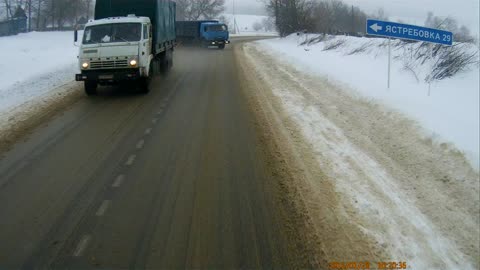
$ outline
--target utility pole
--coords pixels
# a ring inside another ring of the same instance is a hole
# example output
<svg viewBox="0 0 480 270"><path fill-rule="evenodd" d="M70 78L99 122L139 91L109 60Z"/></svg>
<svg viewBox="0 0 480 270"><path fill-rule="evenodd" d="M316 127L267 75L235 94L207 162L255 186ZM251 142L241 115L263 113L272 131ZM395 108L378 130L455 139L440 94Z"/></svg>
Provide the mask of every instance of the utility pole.
<svg viewBox="0 0 480 270"><path fill-rule="evenodd" d="M12 16L12 14L9 2L8 0L4 0L6 9L6 13L7 19L8 21Z"/></svg>
<svg viewBox="0 0 480 270"><path fill-rule="evenodd" d="M90 6L91 0L87 0L87 21L89 21L90 17L89 18L90 14Z"/></svg>
<svg viewBox="0 0 480 270"><path fill-rule="evenodd" d="M234 25L233 34L237 34L238 24L237 26L236 17L235 2L235 0L233 0L233 15Z"/></svg>
<svg viewBox="0 0 480 270"><path fill-rule="evenodd" d="M55 0L52 0L51 3L52 20L52 31L56 30L55 29Z"/></svg>
<svg viewBox="0 0 480 270"><path fill-rule="evenodd" d="M39 31L40 29L40 21L41 15L40 17L41 11L41 1L39 0L37 4L37 10L36 17L37 15L36 22L36 31Z"/></svg>
<svg viewBox="0 0 480 270"><path fill-rule="evenodd" d="M355 33L355 22L354 11L354 7L352 4L351 14L352 12L352 23L351 21L352 25L351 25L352 27L352 34Z"/></svg>
<svg viewBox="0 0 480 270"><path fill-rule="evenodd" d="M28 32L31 32L32 16L32 0L28 0Z"/></svg>
<svg viewBox="0 0 480 270"><path fill-rule="evenodd" d="M279 5L278 0L274 0L275 10L275 22L277 30L279 31L282 36L283 36L283 26L282 28L280 27L279 12L280 14L279 9Z"/></svg>

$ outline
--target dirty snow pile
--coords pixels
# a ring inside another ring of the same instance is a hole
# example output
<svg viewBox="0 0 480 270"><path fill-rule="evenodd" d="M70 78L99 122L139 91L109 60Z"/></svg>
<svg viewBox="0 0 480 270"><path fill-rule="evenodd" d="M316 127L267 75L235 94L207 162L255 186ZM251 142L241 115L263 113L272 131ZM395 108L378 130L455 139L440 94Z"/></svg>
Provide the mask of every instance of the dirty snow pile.
<svg viewBox="0 0 480 270"><path fill-rule="evenodd" d="M441 68L450 62L443 60L448 49L421 43L406 43L399 40L392 41L391 88L387 89L388 59L388 41L380 38L361 38L355 37L294 34L284 39L264 40L257 43L264 49L270 51L282 59L294 65L299 69L323 76L360 94L364 97L371 98L405 114L423 125L426 137L431 137L437 142L453 143L468 159L478 171L479 165L479 132L480 128L478 47L473 44L455 44L453 54L448 55L451 61L460 62L449 69Z"/></svg>
<svg viewBox="0 0 480 270"><path fill-rule="evenodd" d="M405 261L411 269L478 269L480 257L479 173L471 165L478 162L479 124L478 49L471 45L458 45L453 52L444 48L436 50L417 43L392 42L392 86L387 90L387 48L385 40L349 37L308 37L295 35L284 39L267 40L246 44L243 49L251 71L265 86L255 90L265 94L264 106L275 111L278 125L282 125L301 161L306 180L298 182L306 192L306 207L323 245L322 253L328 261L369 260ZM473 60L464 70L455 69L460 59ZM430 97L427 82L432 81ZM328 202L322 201L324 197L333 198ZM455 148L463 149L464 155Z"/></svg>
<svg viewBox="0 0 480 270"><path fill-rule="evenodd" d="M10 112L33 100L42 98L51 91L60 86L73 81L75 72L78 72L77 63L78 48L73 45L73 32L33 32L31 33L21 34L14 36L0 37L0 109L1 121Z"/></svg>

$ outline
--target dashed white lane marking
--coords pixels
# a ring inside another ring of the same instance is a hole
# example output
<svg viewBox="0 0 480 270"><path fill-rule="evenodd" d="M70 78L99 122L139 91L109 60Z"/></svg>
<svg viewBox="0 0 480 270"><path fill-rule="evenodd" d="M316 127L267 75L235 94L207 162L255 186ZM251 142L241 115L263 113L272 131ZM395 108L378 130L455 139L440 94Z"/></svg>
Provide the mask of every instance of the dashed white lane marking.
<svg viewBox="0 0 480 270"><path fill-rule="evenodd" d="M116 179L112 186L112 187L116 188L120 187L125 179L125 176L123 175L119 175Z"/></svg>
<svg viewBox="0 0 480 270"><path fill-rule="evenodd" d="M149 129L146 129L145 134L147 135L151 134L152 129L151 128L147 128Z"/></svg>
<svg viewBox="0 0 480 270"><path fill-rule="evenodd" d="M163 110L159 110L157 113L157 115L161 115L163 112Z"/></svg>
<svg viewBox="0 0 480 270"><path fill-rule="evenodd" d="M153 120L152 118L152 123L155 124L156 124L158 120L159 119L155 118Z"/></svg>
<svg viewBox="0 0 480 270"><path fill-rule="evenodd" d="M145 143L145 141L143 140L141 140L137 143L136 148L138 149L142 149Z"/></svg>
<svg viewBox="0 0 480 270"><path fill-rule="evenodd" d="M84 235L81 239L77 246L77 247L74 252L74 257L79 257L83 255L83 253L88 245L90 241L91 237L90 235Z"/></svg>
<svg viewBox="0 0 480 270"><path fill-rule="evenodd" d="M128 159L126 163L124 164L128 166L129 166L133 165L134 161L135 163L136 155L131 155Z"/></svg>
<svg viewBox="0 0 480 270"><path fill-rule="evenodd" d="M96 216L103 216L108 208L110 206L111 202L110 200L106 200L104 201L103 201L101 205L97 211L96 214Z"/></svg>

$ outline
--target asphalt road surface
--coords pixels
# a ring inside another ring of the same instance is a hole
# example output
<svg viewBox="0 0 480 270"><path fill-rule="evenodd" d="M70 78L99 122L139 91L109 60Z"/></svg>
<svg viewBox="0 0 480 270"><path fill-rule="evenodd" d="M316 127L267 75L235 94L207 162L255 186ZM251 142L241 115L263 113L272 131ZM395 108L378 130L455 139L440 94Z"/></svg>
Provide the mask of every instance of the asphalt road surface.
<svg viewBox="0 0 480 270"><path fill-rule="evenodd" d="M285 229L296 230L288 224L288 214L277 202L282 196L275 187L277 180L271 173L268 160L253 123L256 119L248 107L240 85L241 81L233 49L243 41L237 40L223 51L179 47L175 54L175 66L168 75L156 78L152 85L153 91L148 95L138 94L127 88L100 88L100 96L90 98L84 97L39 127L24 141L14 146L0 162L0 269L36 269L54 268L84 269L93 268L116 269L227 268L292 268L301 266L305 255L297 243L293 245Z"/></svg>

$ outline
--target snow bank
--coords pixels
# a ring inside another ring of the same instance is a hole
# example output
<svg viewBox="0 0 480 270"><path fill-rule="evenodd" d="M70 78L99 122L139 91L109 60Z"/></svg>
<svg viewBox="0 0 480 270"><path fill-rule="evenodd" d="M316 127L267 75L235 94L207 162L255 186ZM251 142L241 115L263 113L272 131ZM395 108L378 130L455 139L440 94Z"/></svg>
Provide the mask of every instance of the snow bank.
<svg viewBox="0 0 480 270"><path fill-rule="evenodd" d="M244 48L248 81L262 81L251 87L263 97L261 105L274 114L273 120L287 136L285 148L294 150L288 152L299 157L299 170L305 173L305 181L294 182L302 195L322 246L320 254L328 261L348 261L353 258L359 261L398 260L407 262L409 269L478 269L479 261L479 177L462 155L444 144L436 145L421 137L417 124L387 107L358 96L327 76L318 76L314 73L304 72L282 59L291 59L286 49L284 57L270 47L248 43ZM335 68L337 61L344 64L345 73L352 70L342 58L334 55L329 62L316 60L318 65ZM356 66L358 72L366 76L375 69L363 71L360 66ZM351 78L356 78L354 73L346 73ZM375 86L375 81L363 83ZM310 159L314 155L316 163ZM289 49L295 50L296 44Z"/></svg>
<svg viewBox="0 0 480 270"><path fill-rule="evenodd" d="M295 65L298 69L323 76L351 89L365 97L373 98L405 114L419 122L424 128L427 136L434 138L436 142L450 142L463 152L477 170L480 166L479 161L480 122L479 95L479 72L478 63L470 66L470 69L451 78L431 83L431 95L428 95L429 85L424 80L427 70L434 64L433 60L428 61L421 66L416 66L410 69L405 67L405 47L401 50L396 47L392 50L391 87L387 90L387 76L388 50L384 39L376 39L349 37L331 37L329 41L308 45L300 45L313 36L305 35L293 35L283 39L274 39L259 41L259 45L277 55L281 59ZM339 45L337 49L327 50L323 49L335 45ZM468 50L478 51L478 48L472 45ZM412 50L415 44L411 44L406 50ZM361 49L356 54L351 53L356 49Z"/></svg>
<svg viewBox="0 0 480 270"><path fill-rule="evenodd" d="M74 74L78 71L77 62L78 48L73 45L73 32L31 32L33 33L21 34L16 36L0 37L0 115L5 115L4 113L10 111L19 106L46 94L51 90L58 86L65 84L74 80Z"/></svg>

